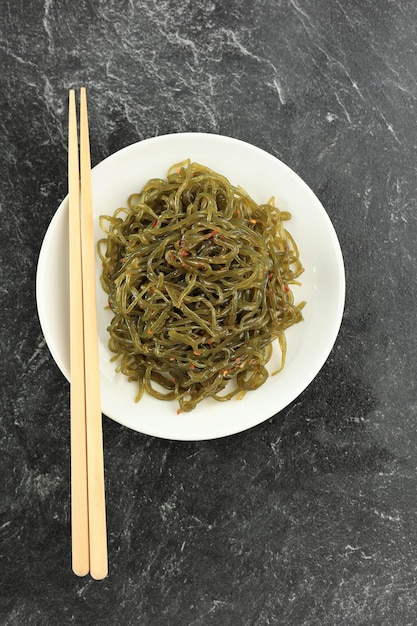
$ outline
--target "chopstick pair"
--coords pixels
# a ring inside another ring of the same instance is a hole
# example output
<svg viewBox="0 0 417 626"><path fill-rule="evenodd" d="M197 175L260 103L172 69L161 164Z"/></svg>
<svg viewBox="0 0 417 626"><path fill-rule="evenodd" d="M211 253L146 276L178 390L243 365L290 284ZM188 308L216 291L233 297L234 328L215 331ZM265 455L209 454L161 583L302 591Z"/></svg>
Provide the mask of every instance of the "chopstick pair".
<svg viewBox="0 0 417 626"><path fill-rule="evenodd" d="M80 136L78 153L77 115L75 91L69 90L68 154L69 241L70 245L70 401L71 423L71 515L72 537L72 569L79 577L90 573L94 579L103 579L108 572L102 424L98 354L95 283L95 254L93 222L91 169L86 89L82 87L80 91Z"/></svg>

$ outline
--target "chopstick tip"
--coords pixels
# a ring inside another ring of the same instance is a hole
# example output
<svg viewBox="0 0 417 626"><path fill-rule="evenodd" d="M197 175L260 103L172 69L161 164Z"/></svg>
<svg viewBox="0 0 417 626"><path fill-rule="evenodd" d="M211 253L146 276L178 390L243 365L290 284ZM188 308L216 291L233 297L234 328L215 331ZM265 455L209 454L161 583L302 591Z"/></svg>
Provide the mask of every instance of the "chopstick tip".
<svg viewBox="0 0 417 626"><path fill-rule="evenodd" d="M75 566L73 565L72 569L75 575L76 575L80 577L84 577L89 574L89 566Z"/></svg>
<svg viewBox="0 0 417 626"><path fill-rule="evenodd" d="M90 576L95 580L100 581L98 580L103 580L108 577L108 568L107 566L103 566L100 568L99 566L96 570L94 567L90 569Z"/></svg>

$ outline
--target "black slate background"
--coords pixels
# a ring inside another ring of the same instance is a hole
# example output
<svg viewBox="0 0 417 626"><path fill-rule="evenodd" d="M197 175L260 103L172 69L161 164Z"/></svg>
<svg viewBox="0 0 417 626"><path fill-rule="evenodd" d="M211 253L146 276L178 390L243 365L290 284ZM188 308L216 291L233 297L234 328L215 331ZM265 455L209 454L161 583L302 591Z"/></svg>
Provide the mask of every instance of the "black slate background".
<svg viewBox="0 0 417 626"><path fill-rule="evenodd" d="M0 225L1 361L0 622L5 625L114 624L149 626L410 625L417 623L417 404L416 397L417 147L417 4L412 0L260 0L202 1L144 0L2 1L0 24ZM235 136L271 152L297 171L318 195L335 225L345 258L347 283L346 307L340 335L326 365L305 392L287 409L250 431L217 441L184 443L159 440L130 431L104 418L110 573L102 583L72 575L70 563L69 436L69 388L48 352L37 318L35 295L36 264L44 232L66 191L67 89L84 84L88 87L93 165L124 145L155 135L181 131L204 131Z"/></svg>

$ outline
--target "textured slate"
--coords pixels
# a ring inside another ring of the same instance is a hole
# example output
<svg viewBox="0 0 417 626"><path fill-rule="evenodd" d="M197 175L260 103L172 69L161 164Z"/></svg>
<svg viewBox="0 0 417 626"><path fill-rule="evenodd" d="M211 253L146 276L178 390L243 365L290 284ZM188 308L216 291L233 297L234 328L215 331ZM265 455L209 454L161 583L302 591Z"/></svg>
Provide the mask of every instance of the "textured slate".
<svg viewBox="0 0 417 626"><path fill-rule="evenodd" d="M6 625L118 624L147 626L410 625L417 623L417 441L416 360L417 122L416 3L411 0L272 0L190 1L154 0L3 1L0 24L0 223L1 361L0 622ZM88 87L93 165L124 145L160 134L184 131L205 131L233 136L255 144L283 160L311 186L326 208L338 233L346 263L347 301L340 335L326 365L305 392L289 408L248 432L217 441L185 443L159 440L132 432L105 418L104 424L110 575L103 583L73 576L70 565L69 440L69 388L49 354L38 323L35 296L36 263L44 233L66 190L67 88L84 84Z"/></svg>

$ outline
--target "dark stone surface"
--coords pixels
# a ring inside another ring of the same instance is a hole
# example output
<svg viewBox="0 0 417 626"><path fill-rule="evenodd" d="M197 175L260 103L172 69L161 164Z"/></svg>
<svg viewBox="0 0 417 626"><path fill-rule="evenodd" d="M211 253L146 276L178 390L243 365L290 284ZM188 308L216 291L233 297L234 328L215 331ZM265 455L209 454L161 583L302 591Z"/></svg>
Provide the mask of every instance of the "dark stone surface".
<svg viewBox="0 0 417 626"><path fill-rule="evenodd" d="M416 395L417 87L416 40L417 6L414 0L285 0L221 1L85 0L3 1L0 24L0 135L1 373L0 622L5 625L118 624L149 626L412 625L417 623L417 404ZM273 153L298 172L319 196L336 227L346 262L347 298L341 333L327 363L309 388L283 412L248 432L217 441L186 443L157 440L104 420L110 575L103 583L72 575L70 561L69 446L69 388L47 350L38 322L35 298L36 263L43 235L66 190L67 88L83 84L88 86L93 164L129 143L155 135L180 131L206 131L235 136Z"/></svg>

